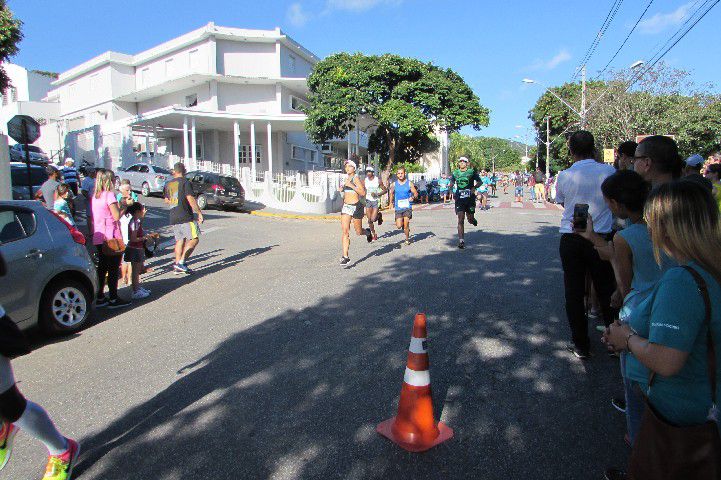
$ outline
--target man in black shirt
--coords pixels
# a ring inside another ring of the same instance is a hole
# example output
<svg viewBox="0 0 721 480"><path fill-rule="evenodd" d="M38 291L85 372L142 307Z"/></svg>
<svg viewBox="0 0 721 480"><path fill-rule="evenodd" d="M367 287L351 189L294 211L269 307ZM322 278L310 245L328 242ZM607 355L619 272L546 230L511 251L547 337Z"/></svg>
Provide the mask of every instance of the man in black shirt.
<svg viewBox="0 0 721 480"><path fill-rule="evenodd" d="M185 177L185 166L179 162L174 165L173 174L173 179L166 184L164 194L165 202L171 205L169 221L172 227L176 242L175 249L175 261L173 269L175 273L193 274L192 270L186 266L186 262L199 242L200 230L198 225L203 223L203 216L194 196L190 182ZM197 223L194 217L193 212L197 213Z"/></svg>

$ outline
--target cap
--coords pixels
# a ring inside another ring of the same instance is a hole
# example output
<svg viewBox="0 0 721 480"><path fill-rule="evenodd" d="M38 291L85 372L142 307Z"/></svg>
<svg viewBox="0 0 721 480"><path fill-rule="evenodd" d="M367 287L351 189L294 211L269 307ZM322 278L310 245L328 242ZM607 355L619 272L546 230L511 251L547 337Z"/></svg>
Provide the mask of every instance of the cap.
<svg viewBox="0 0 721 480"><path fill-rule="evenodd" d="M703 157L702 156L698 154L694 154L687 158L685 162L687 166L694 167L698 167L702 165L705 161Z"/></svg>
<svg viewBox="0 0 721 480"><path fill-rule="evenodd" d="M346 165L350 165L354 168L358 168L357 167L356 163L352 160L346 160L344 164Z"/></svg>
<svg viewBox="0 0 721 480"><path fill-rule="evenodd" d="M457 160L460 162L462 162L469 163L469 162L468 158L464 157L461 157Z"/></svg>
<svg viewBox="0 0 721 480"><path fill-rule="evenodd" d="M375 170L373 166L369 165L368 167L367 165L366 172L375 172Z"/></svg>
<svg viewBox="0 0 721 480"><path fill-rule="evenodd" d="M73 158L69 157L67 157L64 162L67 163L73 164L75 163Z"/></svg>
<svg viewBox="0 0 721 480"><path fill-rule="evenodd" d="M45 169L46 174L48 175L52 175L58 172L60 170L53 165L52 164L48 164Z"/></svg>

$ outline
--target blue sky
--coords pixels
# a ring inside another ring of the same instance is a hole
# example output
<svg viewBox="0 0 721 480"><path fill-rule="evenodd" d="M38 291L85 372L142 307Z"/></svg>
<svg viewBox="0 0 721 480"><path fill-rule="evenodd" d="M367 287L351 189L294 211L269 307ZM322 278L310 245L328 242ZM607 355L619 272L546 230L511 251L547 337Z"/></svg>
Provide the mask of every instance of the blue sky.
<svg viewBox="0 0 721 480"><path fill-rule="evenodd" d="M9 0L8 5L24 23L25 38L20 45L20 53L11 60L26 67L60 72L108 50L133 54L213 21L218 25L247 28L271 29L278 26L300 43L322 58L334 52L394 53L414 57L456 70L469 83L486 107L491 108L491 124L479 134L509 138L522 132L516 125L528 125L527 112L543 92L541 86L521 84L521 79L528 76L551 86L569 80L598 32L614 0L485 1L481 0L293 0L289 1L209 0L113 0ZM637 60L647 59L674 34L689 15L706 2L702 0L655 0L638 27L612 65L617 68L626 67ZM664 58L672 66L689 70L697 83L716 82L721 71L718 26L721 20L721 6L717 6ZM606 64L648 4L648 0L625 0L588 63L590 77Z"/></svg>

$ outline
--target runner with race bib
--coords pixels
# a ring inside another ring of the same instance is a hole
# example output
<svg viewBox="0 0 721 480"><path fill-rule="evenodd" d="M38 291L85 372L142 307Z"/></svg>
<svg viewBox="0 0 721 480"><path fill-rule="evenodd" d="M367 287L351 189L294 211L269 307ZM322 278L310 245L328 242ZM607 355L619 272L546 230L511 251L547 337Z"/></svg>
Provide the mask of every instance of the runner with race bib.
<svg viewBox="0 0 721 480"><path fill-rule="evenodd" d="M347 265L350 261L349 255L350 237L350 226L352 222L358 236L365 236L369 244L373 240L370 229L362 229L362 222L364 215L364 205L361 199L365 197L366 193L364 183L356 174L356 163L350 159L345 162L345 169L347 176L343 184L337 188L343 197L343 206L341 212L342 236L342 256L340 262L341 265Z"/></svg>
<svg viewBox="0 0 721 480"><path fill-rule="evenodd" d="M406 178L406 172L404 167L400 167L396 173L397 180L390 185L390 203L395 207L395 216L396 228L404 230L406 240L405 244L410 246L410 221L412 218L412 209L411 200L418 200L418 192L412 182Z"/></svg>
<svg viewBox="0 0 721 480"><path fill-rule="evenodd" d="M465 249L464 235L465 217L467 217L469 223L477 227L477 221L474 216L475 210L475 189L481 185L481 180L477 172L473 169L469 167L469 160L465 157L460 157L458 161L458 168L452 172L451 181L451 186L456 188L454 193L455 205L455 210L458 221L459 249Z"/></svg>
<svg viewBox="0 0 721 480"><path fill-rule="evenodd" d="M369 165L366 169L366 177L365 181L366 197L365 211L369 226L374 240L378 240L374 224L377 220L378 225L382 225L383 221L382 214L379 210L379 204L381 196L387 192L387 189L378 176L376 176L374 167Z"/></svg>

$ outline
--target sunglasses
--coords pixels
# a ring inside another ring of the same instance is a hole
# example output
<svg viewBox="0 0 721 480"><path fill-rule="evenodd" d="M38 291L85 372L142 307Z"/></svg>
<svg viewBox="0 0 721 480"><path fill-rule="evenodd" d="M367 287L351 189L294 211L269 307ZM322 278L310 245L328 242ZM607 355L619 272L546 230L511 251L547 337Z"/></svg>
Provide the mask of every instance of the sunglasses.
<svg viewBox="0 0 721 480"><path fill-rule="evenodd" d="M630 162L632 164L634 164L636 161L644 159L649 159L650 161L650 157L648 156L633 156L635 157L631 157Z"/></svg>

